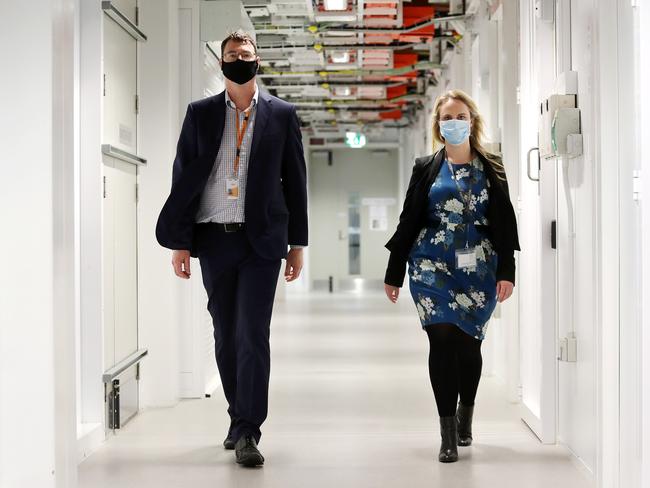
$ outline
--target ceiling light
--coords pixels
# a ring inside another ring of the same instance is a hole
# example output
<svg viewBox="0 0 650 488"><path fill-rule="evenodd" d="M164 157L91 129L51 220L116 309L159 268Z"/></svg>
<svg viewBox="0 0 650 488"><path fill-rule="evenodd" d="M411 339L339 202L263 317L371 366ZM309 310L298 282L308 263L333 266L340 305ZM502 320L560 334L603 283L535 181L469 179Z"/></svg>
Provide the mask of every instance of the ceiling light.
<svg viewBox="0 0 650 488"><path fill-rule="evenodd" d="M335 86L333 91L333 95L339 97L347 97L351 95L352 91L350 87L346 86Z"/></svg>
<svg viewBox="0 0 650 488"><path fill-rule="evenodd" d="M353 22L357 20L357 15L353 13L350 14L346 13L336 14L320 13L322 14L315 14L315 20L318 22Z"/></svg>
<svg viewBox="0 0 650 488"><path fill-rule="evenodd" d="M356 34L349 32L351 31L339 30L329 30L327 31L326 32L326 36L339 37L348 37L353 38L358 41L358 37L356 35ZM325 40L328 37L324 37Z"/></svg>
<svg viewBox="0 0 650 488"><path fill-rule="evenodd" d="M347 0L324 0L324 9L328 11L333 11L338 10L338 11L347 9Z"/></svg>
<svg viewBox="0 0 650 488"><path fill-rule="evenodd" d="M349 63L350 61L350 53L346 51L332 51L330 54L331 59L333 63Z"/></svg>

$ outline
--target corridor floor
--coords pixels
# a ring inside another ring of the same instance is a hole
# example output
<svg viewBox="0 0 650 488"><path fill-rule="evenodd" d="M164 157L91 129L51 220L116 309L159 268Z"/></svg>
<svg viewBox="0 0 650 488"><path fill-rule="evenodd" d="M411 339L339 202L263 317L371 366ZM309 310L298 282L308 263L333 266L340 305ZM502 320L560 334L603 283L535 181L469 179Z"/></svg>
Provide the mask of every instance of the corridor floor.
<svg viewBox="0 0 650 488"><path fill-rule="evenodd" d="M234 464L234 454L220 446L227 429L226 406L220 389L207 399L185 400L172 409L147 409L79 466L79 486L84 488L133 487L308 488L457 487L585 488L592 485L563 446L542 446L517 416L517 407L507 402L498 380L484 376L477 399L473 447L460 449L460 462L444 465L436 460L439 438L435 406L426 370L427 345L407 292L395 306L377 293L367 296L351 295L292 297L276 306L272 328L272 368L269 418L264 426L260 447L267 460L262 469L244 469Z"/></svg>

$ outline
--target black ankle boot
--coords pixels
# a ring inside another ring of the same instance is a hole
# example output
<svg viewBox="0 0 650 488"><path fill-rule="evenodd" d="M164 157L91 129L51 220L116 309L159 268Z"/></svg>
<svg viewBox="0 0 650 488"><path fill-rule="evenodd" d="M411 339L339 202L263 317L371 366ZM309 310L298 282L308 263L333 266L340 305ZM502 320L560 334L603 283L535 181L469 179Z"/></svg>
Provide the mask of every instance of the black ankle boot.
<svg viewBox="0 0 650 488"><path fill-rule="evenodd" d="M439 455L439 461L445 463L457 462L458 458L458 453L457 446L458 442L457 429L457 421L455 416L451 416L447 417L440 417L441 445Z"/></svg>
<svg viewBox="0 0 650 488"><path fill-rule="evenodd" d="M460 446L470 446L472 443L472 421L474 406L465 406L460 403L459 402L456 416L457 420L458 444Z"/></svg>

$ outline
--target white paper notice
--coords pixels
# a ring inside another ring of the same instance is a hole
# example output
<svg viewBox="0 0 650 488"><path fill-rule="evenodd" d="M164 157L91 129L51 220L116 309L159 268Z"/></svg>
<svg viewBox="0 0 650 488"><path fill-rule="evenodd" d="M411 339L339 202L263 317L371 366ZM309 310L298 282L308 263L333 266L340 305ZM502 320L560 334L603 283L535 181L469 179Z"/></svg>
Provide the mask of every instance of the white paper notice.
<svg viewBox="0 0 650 488"><path fill-rule="evenodd" d="M369 206L369 220L370 230L377 231L385 231L388 229L387 208L385 205L376 206L372 205L373 206Z"/></svg>

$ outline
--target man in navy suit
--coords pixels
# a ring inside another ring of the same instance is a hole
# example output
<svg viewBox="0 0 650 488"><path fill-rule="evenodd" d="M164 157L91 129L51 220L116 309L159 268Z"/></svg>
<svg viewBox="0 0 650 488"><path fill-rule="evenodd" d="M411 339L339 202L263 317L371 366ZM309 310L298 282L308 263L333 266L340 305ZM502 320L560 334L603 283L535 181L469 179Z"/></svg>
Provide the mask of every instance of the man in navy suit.
<svg viewBox="0 0 650 488"><path fill-rule="evenodd" d="M216 358L231 421L224 448L235 449L237 463L250 467L263 465L264 459L257 446L261 435L260 428L267 415L270 362L269 335L273 302L282 258L286 258L285 280L297 280L303 265L303 250L308 240L306 172L299 122L293 105L258 90L255 78L260 61L254 40L246 33L238 31L226 37L221 46L221 67L226 79L226 90L218 95L191 103L188 108L178 143L173 169L171 192L161 212L156 229L158 243L173 250L172 262L176 276L190 279L190 256L199 257L205 288L209 297L208 308L213 320Z"/></svg>

